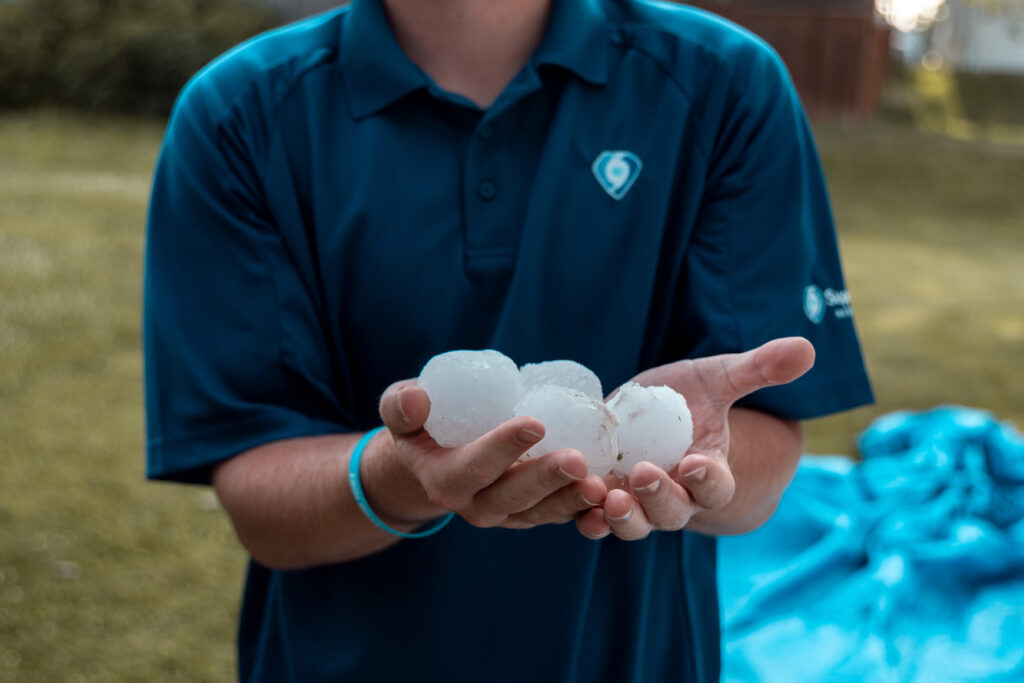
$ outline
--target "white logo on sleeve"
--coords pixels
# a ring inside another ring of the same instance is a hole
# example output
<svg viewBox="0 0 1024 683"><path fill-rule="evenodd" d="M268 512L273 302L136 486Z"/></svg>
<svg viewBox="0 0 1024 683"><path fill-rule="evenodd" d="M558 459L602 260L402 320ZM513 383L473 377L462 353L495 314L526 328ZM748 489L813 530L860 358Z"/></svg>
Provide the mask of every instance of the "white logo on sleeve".
<svg viewBox="0 0 1024 683"><path fill-rule="evenodd" d="M805 314L812 323L819 324L823 321L825 310L824 298L821 289L814 285L810 285L805 288L803 298L803 306Z"/></svg>
<svg viewBox="0 0 1024 683"><path fill-rule="evenodd" d="M634 153L627 151L611 151L607 150L600 153L593 163L592 168L593 173L598 182L608 195L617 200L622 199L635 182L643 167L641 160Z"/></svg>
<svg viewBox="0 0 1024 683"><path fill-rule="evenodd" d="M816 325L822 323L828 311L832 310L835 319L842 319L851 318L853 314L848 290L836 290L829 288L823 290L815 285L808 285L803 291L803 309L808 319Z"/></svg>

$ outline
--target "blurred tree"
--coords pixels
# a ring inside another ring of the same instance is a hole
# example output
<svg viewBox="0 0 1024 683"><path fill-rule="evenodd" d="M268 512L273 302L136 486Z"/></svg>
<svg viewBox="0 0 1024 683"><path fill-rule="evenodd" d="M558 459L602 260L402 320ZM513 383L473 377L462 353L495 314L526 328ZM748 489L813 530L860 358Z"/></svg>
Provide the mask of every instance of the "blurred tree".
<svg viewBox="0 0 1024 683"><path fill-rule="evenodd" d="M279 14L267 5L247 0L54 0L15 0L0 4L0 108L47 105L131 113L167 115L178 91L196 70L232 45L280 23Z"/></svg>
<svg viewBox="0 0 1024 683"><path fill-rule="evenodd" d="M1024 0L964 0L965 4L974 7L984 9L991 12L1003 12L1024 11Z"/></svg>

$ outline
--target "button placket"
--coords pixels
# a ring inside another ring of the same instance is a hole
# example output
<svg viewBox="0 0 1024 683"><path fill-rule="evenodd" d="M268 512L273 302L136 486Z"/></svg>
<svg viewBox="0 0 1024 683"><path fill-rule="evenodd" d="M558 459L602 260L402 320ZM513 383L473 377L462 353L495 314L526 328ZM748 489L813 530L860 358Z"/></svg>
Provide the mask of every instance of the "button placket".
<svg viewBox="0 0 1024 683"><path fill-rule="evenodd" d="M488 202L494 199L497 194L497 184L492 180L483 178L477 186L477 195L483 200Z"/></svg>
<svg viewBox="0 0 1024 683"><path fill-rule="evenodd" d="M490 269L511 258L515 248L507 233L509 229L503 215L506 208L500 200L501 184L499 171L502 170L500 149L496 147L496 127L491 121L481 121L472 132L466 150L465 176L466 236L467 254L471 263L478 267Z"/></svg>
<svg viewBox="0 0 1024 683"><path fill-rule="evenodd" d="M486 172L482 170L481 176L476 184L476 193L479 198L486 202L490 202L496 197L498 190L497 182L491 177L487 177ZM494 126L489 122L484 121L478 124L476 131L476 137L478 141L490 141L494 136ZM471 146L471 154L474 154L478 157L482 155L486 157L486 146L479 143Z"/></svg>

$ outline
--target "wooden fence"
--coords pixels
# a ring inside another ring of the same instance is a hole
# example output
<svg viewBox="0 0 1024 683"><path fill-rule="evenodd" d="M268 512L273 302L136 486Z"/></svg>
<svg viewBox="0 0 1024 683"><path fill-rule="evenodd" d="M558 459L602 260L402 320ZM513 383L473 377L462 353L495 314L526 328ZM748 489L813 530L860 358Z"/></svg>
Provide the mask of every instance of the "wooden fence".
<svg viewBox="0 0 1024 683"><path fill-rule="evenodd" d="M878 106L887 69L889 50L889 29L877 22L872 14L862 15L831 9L814 10L801 8L772 10L739 6L735 3L726 5L707 0L687 3L703 7L748 28L771 44L786 63L804 105L812 117L846 121L861 121L871 117Z"/></svg>

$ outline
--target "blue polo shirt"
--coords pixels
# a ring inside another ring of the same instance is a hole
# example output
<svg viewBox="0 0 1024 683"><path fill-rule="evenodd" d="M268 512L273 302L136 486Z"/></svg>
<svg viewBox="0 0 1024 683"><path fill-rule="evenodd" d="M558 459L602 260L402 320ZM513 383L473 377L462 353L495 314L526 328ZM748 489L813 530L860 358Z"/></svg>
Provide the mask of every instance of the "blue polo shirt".
<svg viewBox="0 0 1024 683"><path fill-rule="evenodd" d="M258 37L217 60L190 81L176 105L156 171L148 227L144 322L149 477L208 483L212 465L262 443L290 437L370 429L378 424L377 399L390 382L415 375L433 354L457 348L497 348L521 363L568 357L585 363L611 388L643 369L676 359L749 349L778 336L805 335L818 349L816 368L795 383L755 393L744 404L788 418L810 418L871 401L842 274L821 169L799 101L777 56L758 39L726 22L687 7L619 0L556 0L544 39L531 59L486 112L441 88L403 55L376 0L356 0L351 6ZM251 563L239 635L241 678L256 681L710 681L720 670L714 540L691 532L655 533L641 542L587 541L570 524L517 531L476 529L457 519L441 532L346 564L276 572Z"/></svg>

